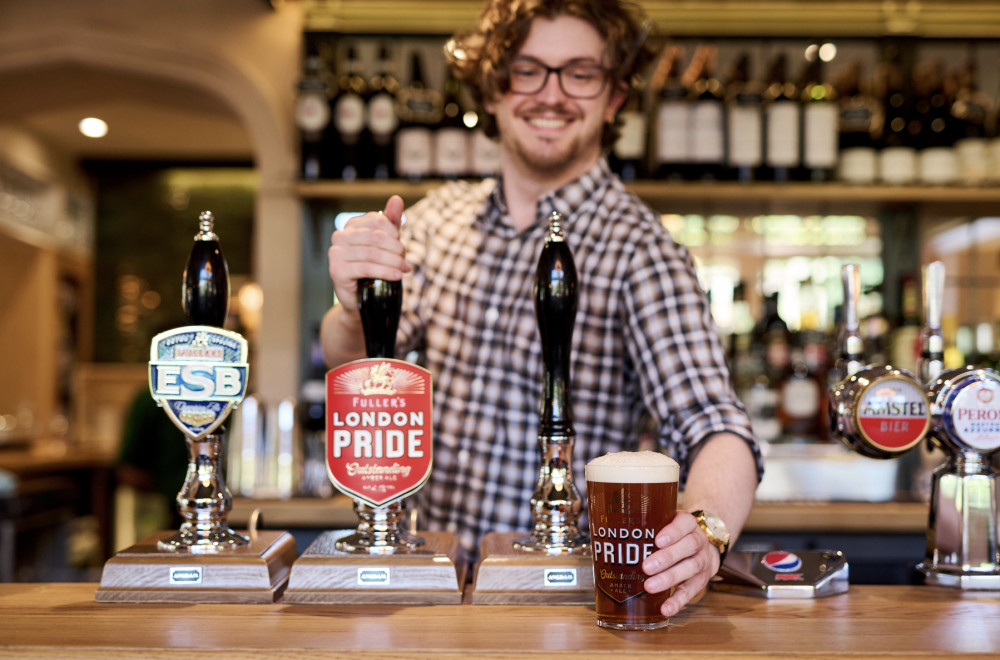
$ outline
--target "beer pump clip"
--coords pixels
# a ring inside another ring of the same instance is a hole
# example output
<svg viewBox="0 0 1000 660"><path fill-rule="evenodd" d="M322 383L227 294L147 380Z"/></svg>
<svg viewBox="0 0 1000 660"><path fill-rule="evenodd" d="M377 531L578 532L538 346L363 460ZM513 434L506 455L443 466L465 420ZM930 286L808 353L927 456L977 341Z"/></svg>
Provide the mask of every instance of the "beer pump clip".
<svg viewBox="0 0 1000 660"><path fill-rule="evenodd" d="M869 458L886 459L898 457L920 443L926 436L930 426L929 402L922 384L909 371L889 365L864 364L863 345L859 324L860 274L857 264L846 264L841 271L844 292L843 315L843 326L839 331L840 354L837 365L844 378L830 389L830 421L832 433L853 450Z"/></svg>
<svg viewBox="0 0 1000 660"><path fill-rule="evenodd" d="M363 278L358 283L358 301L368 357L342 365L326 373L326 460L328 475L336 489L352 498L359 522L355 530L333 530L322 533L294 563L284 597L285 603L309 603L460 604L467 572L456 535L444 532L411 533L404 500L419 490L430 476L433 448L431 424L432 381L429 370L393 357L402 301L402 282Z"/></svg>
<svg viewBox="0 0 1000 660"><path fill-rule="evenodd" d="M199 225L183 276L182 297L184 311L191 324L157 334L150 343L149 386L152 397L185 436L189 457L188 473L175 501L183 520L178 532L160 532L116 554L105 565L96 601L110 602L273 602L285 587L296 554L295 541L288 532L251 530L246 536L229 528L227 518L233 502L220 466L226 432L222 426L232 410L243 401L248 385L248 344L240 334L223 329L228 312L230 289L228 268L215 233L213 214L207 211L199 215Z"/></svg>
<svg viewBox="0 0 1000 660"><path fill-rule="evenodd" d="M430 476L433 449L431 429L431 373L422 367L394 358L397 331L402 302L402 282L377 279L363 279L358 282L358 302L363 328L367 358L354 361L327 372L327 468L334 487L353 498L360 525L355 532L336 541L336 549L343 552L361 554L400 554L412 552L425 545L425 539L409 532L404 499L419 490Z"/></svg>
<svg viewBox="0 0 1000 660"><path fill-rule="evenodd" d="M223 433L215 433L246 394L248 371L248 344L241 335L223 329L229 306L230 288L227 265L214 232L214 217L209 211L199 215L199 228L185 269L182 290L183 309L191 325L169 330L154 337L151 346L149 377L152 396L186 437L190 458L186 479L176 500L184 521L177 533L158 542L160 550L201 553L222 551L247 545L250 539L227 528L226 518L233 505L220 468Z"/></svg>

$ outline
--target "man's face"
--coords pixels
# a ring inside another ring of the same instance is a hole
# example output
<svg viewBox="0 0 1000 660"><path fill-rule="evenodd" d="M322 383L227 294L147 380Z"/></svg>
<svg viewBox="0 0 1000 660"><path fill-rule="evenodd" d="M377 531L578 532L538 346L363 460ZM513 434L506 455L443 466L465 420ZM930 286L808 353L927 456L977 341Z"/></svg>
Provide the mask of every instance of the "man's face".
<svg viewBox="0 0 1000 660"><path fill-rule="evenodd" d="M506 93L486 104L486 109L495 115L505 162L524 172L533 173L545 178L572 178L586 171L598 158L601 152L601 138L604 122L612 122L626 95L610 81L596 98L582 99L568 97L560 86L557 74L551 72L542 89L532 94ZM569 63L606 67L605 42L596 29L584 20L562 14L552 19L536 18L522 47L513 59L533 60L549 67L561 67Z"/></svg>

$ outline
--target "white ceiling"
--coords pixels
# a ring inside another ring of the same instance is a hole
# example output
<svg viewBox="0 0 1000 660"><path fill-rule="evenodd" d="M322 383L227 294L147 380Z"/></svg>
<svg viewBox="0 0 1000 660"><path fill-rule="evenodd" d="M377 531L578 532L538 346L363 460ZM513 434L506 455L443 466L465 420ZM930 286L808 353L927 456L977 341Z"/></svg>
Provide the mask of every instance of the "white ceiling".
<svg viewBox="0 0 1000 660"><path fill-rule="evenodd" d="M23 126L61 153L73 159L186 160L206 160L249 161L252 157L250 138L233 111L217 99L196 89L168 82L75 65L0 75L0 123L9 122ZM83 137L76 128L79 120L88 116L98 116L109 124L109 135L99 139Z"/></svg>

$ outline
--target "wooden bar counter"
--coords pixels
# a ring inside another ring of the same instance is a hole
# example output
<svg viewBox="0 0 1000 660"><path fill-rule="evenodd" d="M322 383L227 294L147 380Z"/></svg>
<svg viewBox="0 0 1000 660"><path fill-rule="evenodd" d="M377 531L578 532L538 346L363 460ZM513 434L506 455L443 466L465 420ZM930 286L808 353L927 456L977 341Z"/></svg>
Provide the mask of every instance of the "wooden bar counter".
<svg viewBox="0 0 1000 660"><path fill-rule="evenodd" d="M756 501L745 527L744 532L804 532L813 531L867 533L923 533L927 526L928 504L921 502L778 502ZM268 528L308 528L333 529L350 527L357 524L357 516L348 497L338 494L330 498L267 498L253 499L236 497L228 521L236 527L246 527L254 510L259 510Z"/></svg>
<svg viewBox="0 0 1000 660"><path fill-rule="evenodd" d="M222 605L107 604L94 602L95 584L0 584L0 657L37 658L245 658L523 658L527 657L640 658L674 653L687 657L763 658L904 657L1000 657L1000 595L922 586L851 586L848 593L815 600L770 600L713 592L672 619L672 625L660 631L625 633L597 628L592 606L510 606L476 605L434 606Z"/></svg>

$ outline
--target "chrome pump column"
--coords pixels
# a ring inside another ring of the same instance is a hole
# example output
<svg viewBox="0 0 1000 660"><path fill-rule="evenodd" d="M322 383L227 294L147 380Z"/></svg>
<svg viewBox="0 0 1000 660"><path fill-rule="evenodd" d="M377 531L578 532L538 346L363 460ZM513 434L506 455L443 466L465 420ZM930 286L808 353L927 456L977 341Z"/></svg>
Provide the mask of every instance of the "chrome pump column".
<svg viewBox="0 0 1000 660"><path fill-rule="evenodd" d="M861 289L860 273L859 268L856 264L849 264L842 267L843 304L842 308L843 324L839 330L838 339L838 344L840 351L836 365L839 375L843 379L856 373L864 366L864 352L863 339L860 331L859 304Z"/></svg>
<svg viewBox="0 0 1000 660"><path fill-rule="evenodd" d="M577 286L577 273L572 255L562 230L560 213L551 213L549 232L538 263L534 290L536 314L541 338L544 367L543 396L538 435L541 463L538 481L531 499L532 512L536 522L532 533L514 540L515 550L553 555L572 555L586 553L590 547L588 537L580 532L577 523L583 504L572 475L572 455L575 438L570 398L570 371L571 343L578 301Z"/></svg>
<svg viewBox="0 0 1000 660"><path fill-rule="evenodd" d="M925 350L921 357L921 375L926 375L932 410L931 442L946 453L948 459L933 472L925 560L918 567L928 583L965 589L1000 590L1000 529L1000 492L996 473L991 464L992 457L1000 447L1000 374L993 370L970 366L943 372L943 339L939 343L945 268L938 261L924 268L926 324L923 333Z"/></svg>
<svg viewBox="0 0 1000 660"><path fill-rule="evenodd" d="M355 533L336 540L335 547L339 551L357 554L401 554L415 551L425 545L425 539L409 532L410 523L405 506L405 500L399 499L377 507L373 506L354 498L354 509L360 519ZM395 352L396 337L402 304L402 282L366 278L358 281L358 302L368 359L393 359Z"/></svg>
<svg viewBox="0 0 1000 660"><path fill-rule="evenodd" d="M179 552L210 553L231 550L248 544L250 540L227 527L227 516L232 507L232 499L219 465L225 436L221 426L231 411L244 398L247 382L247 343L241 335L222 329L228 312L230 289L228 268L213 228L214 216L206 211L199 216L199 226L184 274L182 293L184 311L191 325L160 333L152 341L150 366L150 387L154 397L177 427L185 434L190 460L185 481L177 496L178 509L184 520L178 532L158 540L159 550Z"/></svg>
<svg viewBox="0 0 1000 660"><path fill-rule="evenodd" d="M941 326L945 270L942 262L933 262L923 267L922 276L924 325L920 334L921 353L918 362L918 372L921 384L929 388L944 370L944 340Z"/></svg>
<svg viewBox="0 0 1000 660"><path fill-rule="evenodd" d="M863 345L859 328L860 273L856 264L843 266L842 275L844 290L843 316L845 325L840 332L841 352L837 367L842 370L843 380L830 389L830 420L832 433L858 453L871 458L884 459L895 458L918 444L928 433L930 421L928 399L921 384L908 371L888 365L864 365L863 360Z"/></svg>

